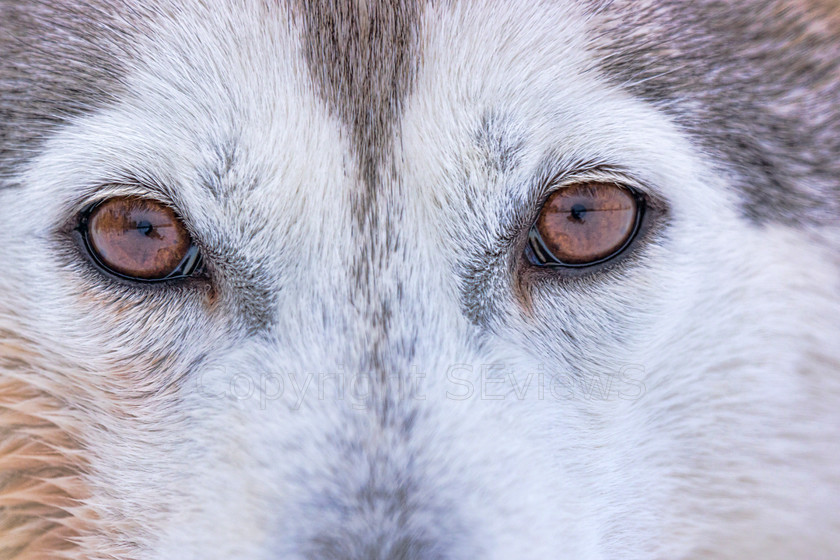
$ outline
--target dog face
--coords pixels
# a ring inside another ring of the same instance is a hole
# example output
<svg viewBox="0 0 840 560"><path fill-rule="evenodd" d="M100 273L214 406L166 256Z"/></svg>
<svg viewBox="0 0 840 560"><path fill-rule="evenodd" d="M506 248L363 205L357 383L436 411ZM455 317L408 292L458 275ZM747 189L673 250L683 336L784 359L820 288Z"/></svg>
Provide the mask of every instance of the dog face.
<svg viewBox="0 0 840 560"><path fill-rule="evenodd" d="M591 2L347 3L240 0L230 3L6 0L0 1L0 292L0 558L460 559L465 558L781 558L837 556L840 524L840 304L838 206L840 202L840 12L833 2ZM152 282L109 258L95 228L106 207L140 201L169 216L199 259L168 279ZM633 200L625 233L561 204L575 192ZM615 233L618 241L553 262L559 239L586 249ZM597 228L561 237L587 220Z"/></svg>

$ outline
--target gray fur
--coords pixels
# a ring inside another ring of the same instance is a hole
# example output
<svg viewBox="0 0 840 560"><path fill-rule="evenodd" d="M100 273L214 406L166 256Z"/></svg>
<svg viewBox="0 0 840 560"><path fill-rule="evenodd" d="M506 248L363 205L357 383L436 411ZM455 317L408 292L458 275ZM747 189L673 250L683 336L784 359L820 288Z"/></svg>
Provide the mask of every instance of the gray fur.
<svg viewBox="0 0 840 560"><path fill-rule="evenodd" d="M126 3L92 1L81 4L46 0L19 1L1 0L0 5L0 177L8 175L12 166L34 154L39 144L55 127L117 99L122 91L121 81L129 55L129 19L134 9Z"/></svg>
<svg viewBox="0 0 840 560"><path fill-rule="evenodd" d="M746 215L759 222L776 221L791 223L836 221L840 211L840 17L840 3L817 0L800 1L698 2L689 1L643 2L620 0L602 3L598 10L599 32L593 41L605 76L631 93L661 108L693 135L699 145L735 176Z"/></svg>
<svg viewBox="0 0 840 560"><path fill-rule="evenodd" d="M409 93L420 55L417 37L421 6L416 0L344 2L320 0L314 2L300 2L295 9L303 20L305 57L316 88L331 110L347 127L357 161L360 187L351 194L351 206L358 249L352 256L349 266L355 301L364 302L366 330L377 335L369 342L360 370L371 372L386 388L390 382L389 372L397 371L385 355L405 355L405 351L393 351L392 344L411 347L411 341L389 341L394 302L399 306L398 285L393 290L380 288L376 279L401 250L398 224L401 210L393 195L400 187L400 179L389 172L393 138L398 129L402 105ZM395 406L390 389L385 389L376 406L382 423L387 424ZM381 191L388 191L388 209L383 211L377 207L385 201Z"/></svg>
<svg viewBox="0 0 840 560"><path fill-rule="evenodd" d="M317 500L311 506L325 521L304 546L306 558L312 560L330 558L345 560L436 560L445 558L444 549L445 537L454 527L446 529L427 524L425 520L444 516L447 508L430 506L424 488L428 486L428 481L418 480L410 465L399 464L392 459L398 446L388 445L377 449L361 446L356 442L347 441L337 446L343 449L336 474L336 484L329 492L316 494ZM344 472L353 464L358 464L367 477L349 483Z"/></svg>
<svg viewBox="0 0 840 560"><path fill-rule="evenodd" d="M402 103L409 94L419 55L416 35L421 8L415 0L344 2L319 0L315 2L299 2L297 9L303 20L305 55L316 88L331 110L347 127L357 161L359 186L351 195L351 211L354 217L354 236L358 244L349 264L355 301L371 302L364 307L369 333L378 333L370 342L360 370L370 372L387 388L391 368L384 356L388 353L390 326L395 295L379 288L376 280L399 250L399 232L394 226L399 220L400 205L392 203L384 213L379 208L381 191L399 189L399 179L388 172L388 159L394 134L398 127ZM381 422L386 423L394 407L390 391L385 389L377 405Z"/></svg>
<svg viewBox="0 0 840 560"><path fill-rule="evenodd" d="M358 160L359 173L364 186L356 205L360 214L367 212L381 172L380 168L399 119L402 104L409 93L419 57L417 34L421 7L417 0L344 2L334 0L300 1L296 6L304 24L304 40L305 56L318 91L331 109L347 125Z"/></svg>
<svg viewBox="0 0 840 560"><path fill-rule="evenodd" d="M504 117L492 111L488 111L483 116L475 137L475 141L479 149L486 157L486 169L491 169L500 174L508 173L519 164L519 153L522 149L524 141L514 132Z"/></svg>

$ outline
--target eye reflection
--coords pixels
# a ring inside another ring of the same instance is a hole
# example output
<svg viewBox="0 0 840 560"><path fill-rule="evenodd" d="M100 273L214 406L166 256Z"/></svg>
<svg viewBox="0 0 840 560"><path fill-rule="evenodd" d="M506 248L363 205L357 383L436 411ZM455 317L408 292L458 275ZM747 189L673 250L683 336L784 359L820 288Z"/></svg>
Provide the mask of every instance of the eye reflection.
<svg viewBox="0 0 840 560"><path fill-rule="evenodd" d="M604 261L620 253L632 239L637 229L642 210L640 198L628 188L618 184L602 182L584 182L560 188L551 195L542 208L530 234L531 246L540 265L577 266L587 266Z"/></svg>
<svg viewBox="0 0 840 560"><path fill-rule="evenodd" d="M159 202L135 197L115 197L97 205L86 216L82 227L88 249L94 258L102 267L115 274L132 279L150 281L186 276L194 271L199 261L199 255L186 228L171 208Z"/></svg>

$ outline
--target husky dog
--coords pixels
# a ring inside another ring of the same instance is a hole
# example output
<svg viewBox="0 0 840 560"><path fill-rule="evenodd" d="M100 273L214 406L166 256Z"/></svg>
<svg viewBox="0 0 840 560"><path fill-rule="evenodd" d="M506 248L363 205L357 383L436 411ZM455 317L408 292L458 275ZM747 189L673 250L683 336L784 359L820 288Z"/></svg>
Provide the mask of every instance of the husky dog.
<svg viewBox="0 0 840 560"><path fill-rule="evenodd" d="M474 559L840 559L840 5L834 0L545 0L421 2L417 0L0 0L0 540L1 559L457 560Z"/></svg>

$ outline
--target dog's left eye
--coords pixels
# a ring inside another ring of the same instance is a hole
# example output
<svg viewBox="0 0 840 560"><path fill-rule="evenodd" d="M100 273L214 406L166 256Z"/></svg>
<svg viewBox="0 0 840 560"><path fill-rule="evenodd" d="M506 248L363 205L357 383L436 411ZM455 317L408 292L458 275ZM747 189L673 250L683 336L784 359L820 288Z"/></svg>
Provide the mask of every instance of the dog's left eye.
<svg viewBox="0 0 840 560"><path fill-rule="evenodd" d="M84 214L80 228L88 251L96 262L110 273L133 280L148 281L168 280L188 276L194 273L200 265L200 255L184 225L172 209L158 201L134 197L116 197L97 204Z"/></svg>
<svg viewBox="0 0 840 560"><path fill-rule="evenodd" d="M529 243L538 266L585 267L604 262L618 255L628 247L638 229L644 210L644 199L635 191L622 185L605 182L586 182L566 186L555 191L544 204L536 221L529 234Z"/></svg>

